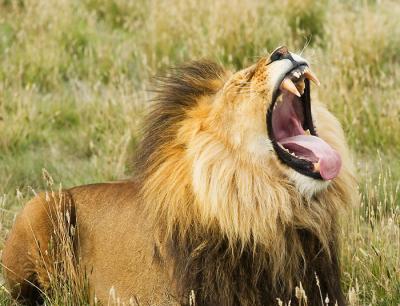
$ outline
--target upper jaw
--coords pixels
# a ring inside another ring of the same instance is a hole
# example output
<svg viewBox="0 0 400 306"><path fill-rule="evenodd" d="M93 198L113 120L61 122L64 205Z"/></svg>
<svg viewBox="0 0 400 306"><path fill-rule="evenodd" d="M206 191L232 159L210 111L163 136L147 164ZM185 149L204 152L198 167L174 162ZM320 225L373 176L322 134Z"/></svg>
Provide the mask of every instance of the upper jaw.
<svg viewBox="0 0 400 306"><path fill-rule="evenodd" d="M280 65L282 69L277 75L274 79L276 80L273 89L274 87L273 97L276 98L280 91L286 90L299 97L303 94L296 89L295 83L300 83L300 81L307 79L313 82L319 87L320 83L315 74L311 70L307 61L298 55L291 53L290 59L286 59L282 60L277 63L278 69ZM273 70L276 69L274 66Z"/></svg>
<svg viewBox="0 0 400 306"><path fill-rule="evenodd" d="M271 87L273 88L273 97L278 91L280 85L285 77L291 70L295 69L300 66L310 67L308 61L298 55L294 53L290 53L288 58L282 59L278 61L271 62L267 65L270 67L268 67L270 78Z"/></svg>
<svg viewBox="0 0 400 306"><path fill-rule="evenodd" d="M320 82L310 68L308 61L297 54L289 52L286 58L276 61L270 62L268 65L270 80L273 89L272 94L272 104L274 104L281 93L286 90L298 97L301 97L304 91L305 83L305 79L313 82L319 86Z"/></svg>

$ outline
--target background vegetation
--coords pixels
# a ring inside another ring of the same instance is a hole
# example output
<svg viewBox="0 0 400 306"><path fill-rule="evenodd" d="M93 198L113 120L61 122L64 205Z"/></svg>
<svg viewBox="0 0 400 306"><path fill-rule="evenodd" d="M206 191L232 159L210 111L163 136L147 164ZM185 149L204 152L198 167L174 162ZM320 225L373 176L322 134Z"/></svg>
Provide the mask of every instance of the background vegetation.
<svg viewBox="0 0 400 306"><path fill-rule="evenodd" d="M42 168L46 168L56 181L68 186L123 178L132 174L130 164L140 132L139 128L145 103L150 98L147 89L151 77L167 68L192 59L209 58L233 69L242 68L281 44L288 45L291 50L304 52L323 85L313 93L326 103L342 122L355 157L360 185L361 205L350 209L343 217L342 238L343 283L351 305L400 305L400 85L400 2L393 0L324 0L320 1L304 0L251 1L241 0L138 0L134 1L124 0L0 0L0 250L15 215L33 192L45 188L42 178ZM6 289L0 286L0 304L10 303Z"/></svg>

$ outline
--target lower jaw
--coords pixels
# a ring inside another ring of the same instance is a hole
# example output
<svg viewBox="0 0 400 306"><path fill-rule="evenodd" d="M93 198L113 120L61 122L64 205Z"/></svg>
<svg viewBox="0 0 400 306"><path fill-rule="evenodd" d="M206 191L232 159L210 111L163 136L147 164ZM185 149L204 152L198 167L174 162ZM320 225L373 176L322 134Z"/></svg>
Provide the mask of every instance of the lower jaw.
<svg viewBox="0 0 400 306"><path fill-rule="evenodd" d="M314 180L319 180L323 181L323 179L320 173L314 171L314 164L311 162L299 159L293 159L292 154L288 153L283 149L282 149L278 143L274 141L273 144L276 154L278 158L284 165L284 166L297 173L310 178ZM291 164L297 164L297 166L291 166Z"/></svg>
<svg viewBox="0 0 400 306"><path fill-rule="evenodd" d="M304 175L298 172L291 168L287 168L286 174L289 179L294 185L301 195L307 198L310 198L323 191L327 189L331 182L330 180L315 179Z"/></svg>

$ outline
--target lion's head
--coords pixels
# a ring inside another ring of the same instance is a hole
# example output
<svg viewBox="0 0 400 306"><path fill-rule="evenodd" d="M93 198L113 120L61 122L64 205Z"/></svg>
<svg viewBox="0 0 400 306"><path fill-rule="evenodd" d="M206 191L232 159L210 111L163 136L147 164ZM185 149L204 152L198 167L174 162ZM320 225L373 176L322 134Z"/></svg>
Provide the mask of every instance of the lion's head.
<svg viewBox="0 0 400 306"><path fill-rule="evenodd" d="M136 164L142 186L141 193L150 213L163 227L163 233L171 233L177 229L182 236L194 228L205 228L221 234L234 245L239 241L241 245L251 244L265 247L273 260L276 275L296 272L304 253L295 229L306 229L316 235L327 250L334 229L337 211L351 201L354 185L352 170L342 130L337 120L321 105L310 100L310 81L318 82L307 61L298 55L289 52L286 47L280 47L269 56L263 57L253 66L232 74L211 62L196 62L173 71L171 76L160 79L156 89L157 95L148 119L145 135Z"/></svg>
<svg viewBox="0 0 400 306"><path fill-rule="evenodd" d="M257 161L263 164L267 158L270 166L274 165L284 175L290 178L296 185L303 195L310 196L327 187L330 181L338 175L341 167L341 155L333 148L335 144L318 137L314 123L311 108L309 80L320 83L310 69L307 61L301 57L288 51L286 47L280 47L274 51L270 57L265 57L251 67L238 72L230 76L214 97L208 118L202 122L202 126L221 140L231 152L235 154L237 159L246 160L249 164L257 165ZM337 125L336 121L330 124Z"/></svg>

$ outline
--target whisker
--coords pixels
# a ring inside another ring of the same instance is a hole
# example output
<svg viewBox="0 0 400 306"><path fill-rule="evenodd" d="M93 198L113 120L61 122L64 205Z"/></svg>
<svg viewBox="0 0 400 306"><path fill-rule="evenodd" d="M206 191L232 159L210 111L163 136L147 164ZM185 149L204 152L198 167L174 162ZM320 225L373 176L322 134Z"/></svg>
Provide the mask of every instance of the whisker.
<svg viewBox="0 0 400 306"><path fill-rule="evenodd" d="M300 55L302 55L304 51L309 45L311 41L311 34L307 39L306 37L306 41L304 46L300 53Z"/></svg>

